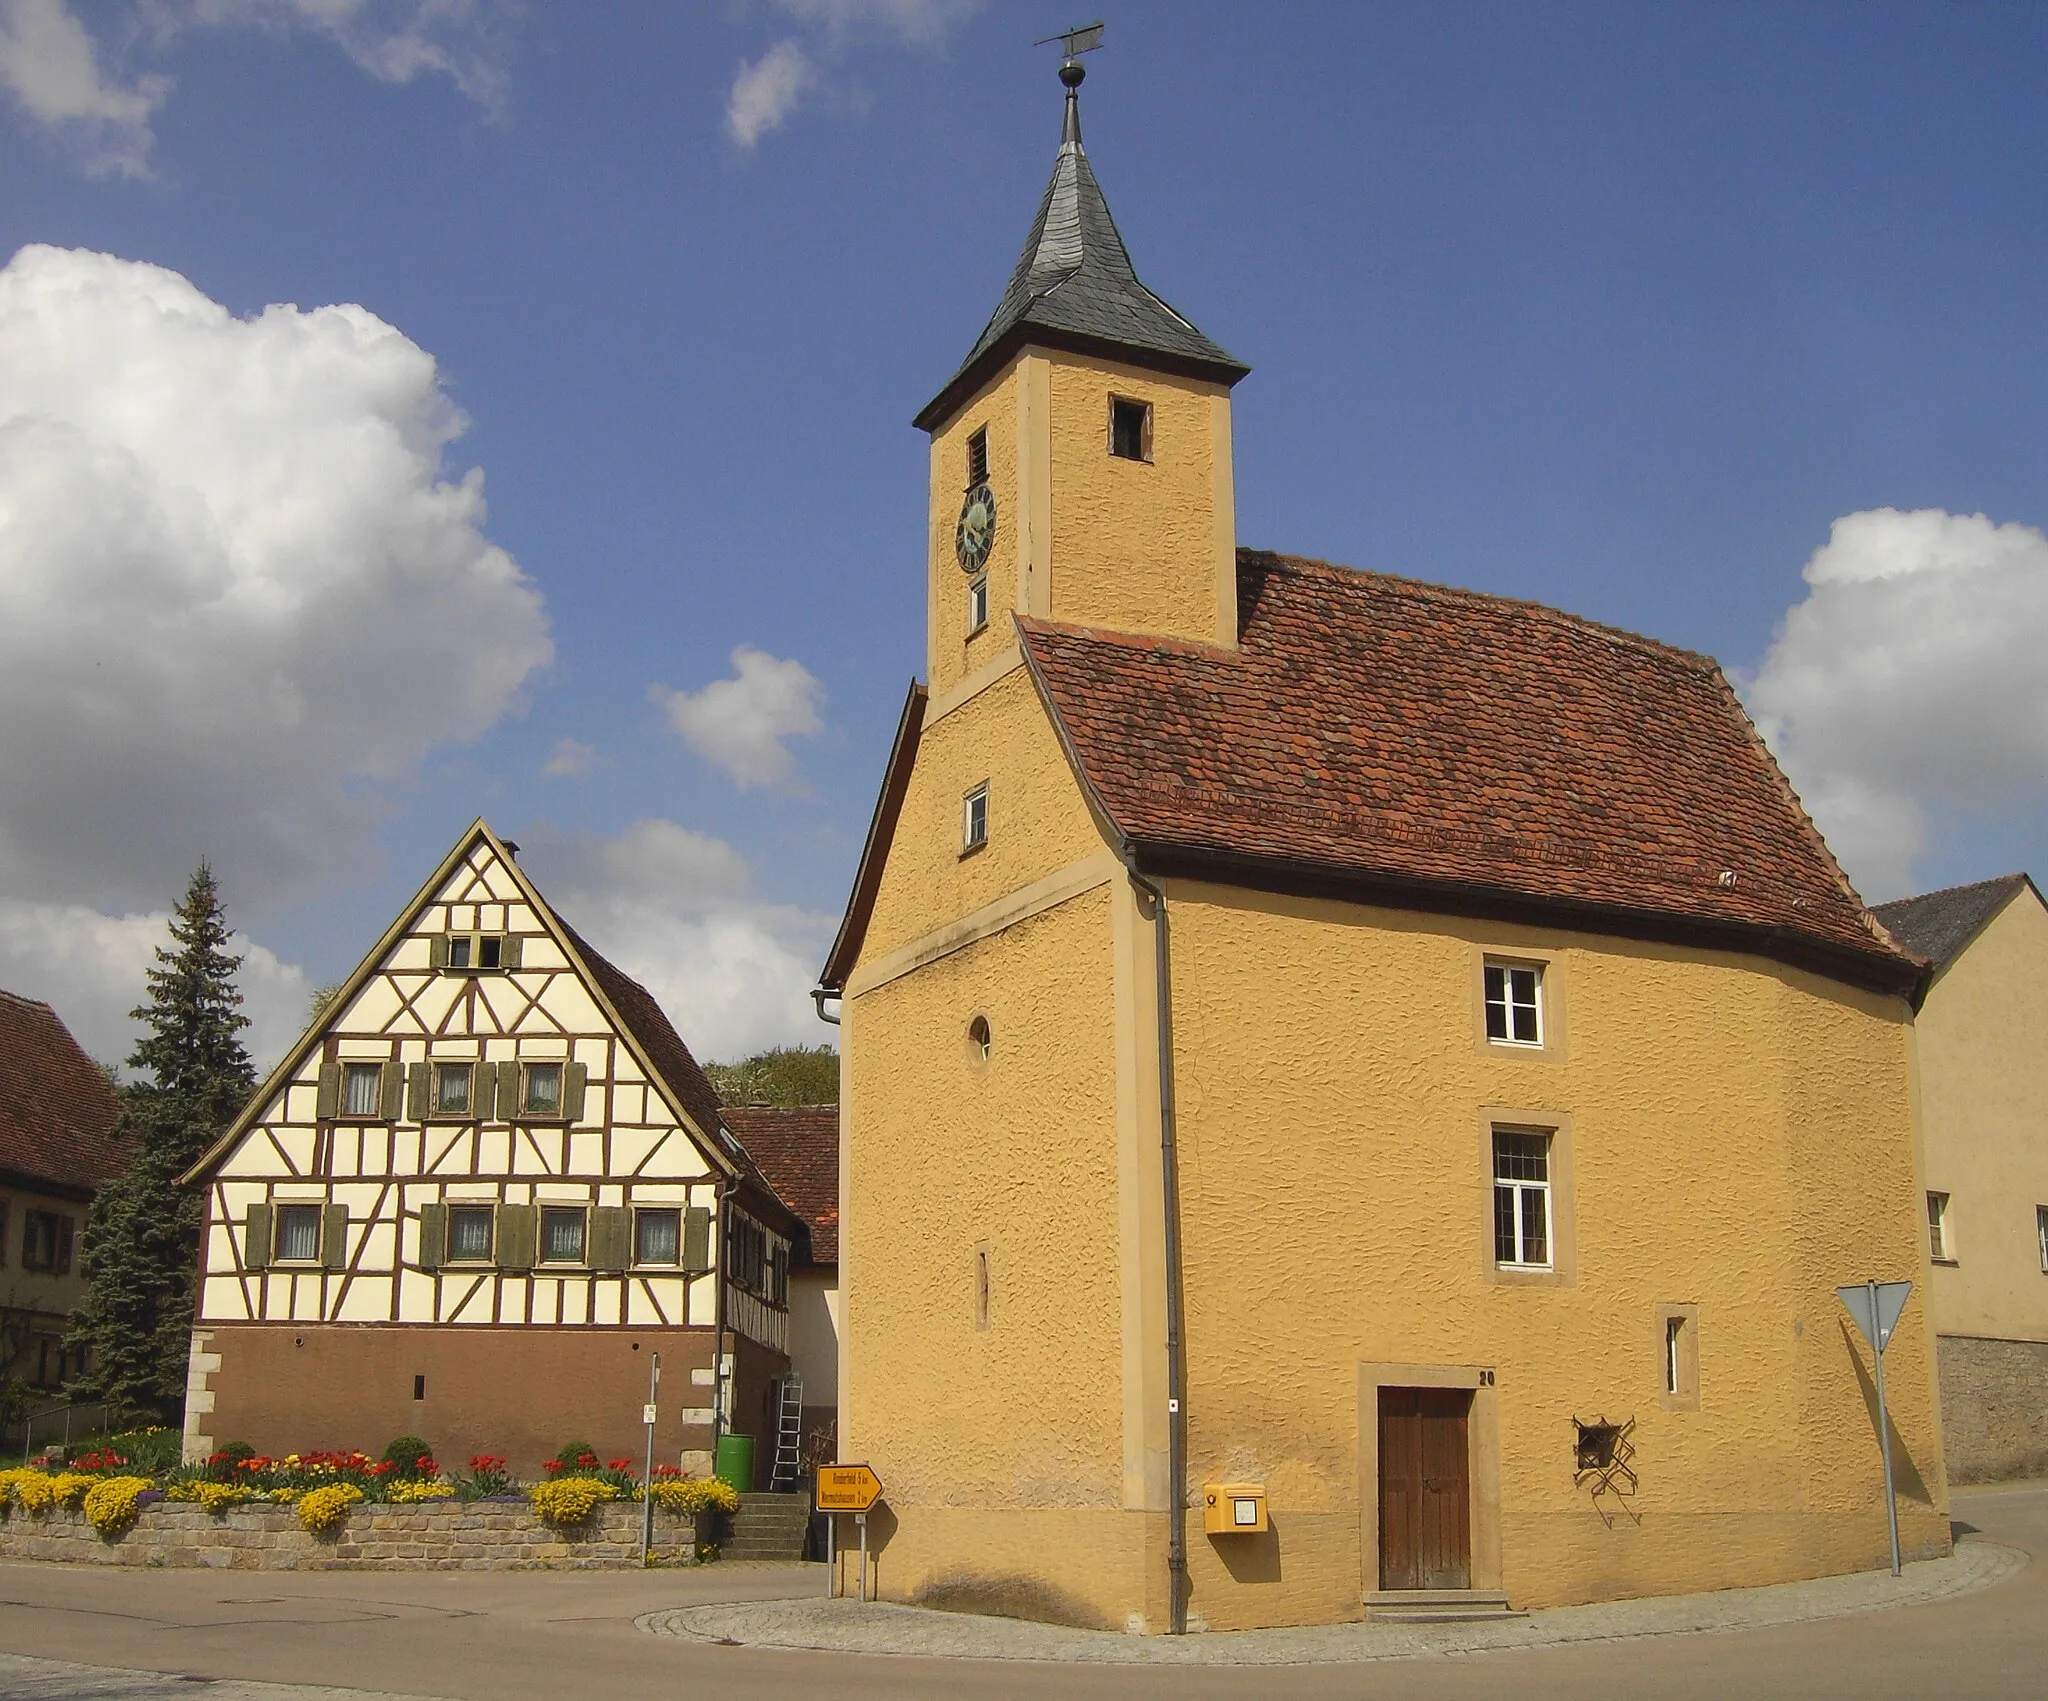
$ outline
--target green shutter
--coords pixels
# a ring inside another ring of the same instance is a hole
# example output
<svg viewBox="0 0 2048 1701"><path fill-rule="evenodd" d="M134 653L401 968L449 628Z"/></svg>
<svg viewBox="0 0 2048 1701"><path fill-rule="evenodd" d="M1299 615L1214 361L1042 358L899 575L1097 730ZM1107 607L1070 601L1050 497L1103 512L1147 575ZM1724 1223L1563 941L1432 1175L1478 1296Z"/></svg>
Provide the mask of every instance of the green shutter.
<svg viewBox="0 0 2048 1701"><path fill-rule="evenodd" d="M500 967L508 970L517 969L522 966L523 936L507 934L502 939Z"/></svg>
<svg viewBox="0 0 2048 1701"><path fill-rule="evenodd" d="M497 1207L495 1229L498 1265L505 1270L519 1272L531 1271L537 1261L538 1209L531 1205L504 1204Z"/></svg>
<svg viewBox="0 0 2048 1701"><path fill-rule="evenodd" d="M406 1120L422 1124L428 1119L431 1108L431 1065L426 1062L416 1062L409 1065Z"/></svg>
<svg viewBox="0 0 2048 1701"><path fill-rule="evenodd" d="M57 1239L53 1274L65 1275L71 1272L73 1255L74 1219L67 1214L57 1217Z"/></svg>
<svg viewBox="0 0 2048 1701"><path fill-rule="evenodd" d="M499 1068L487 1062L479 1062L473 1071L472 1086L472 1117L481 1124L495 1120Z"/></svg>
<svg viewBox="0 0 2048 1701"><path fill-rule="evenodd" d="M702 1274L710 1269L710 1210L705 1207L691 1207L685 1212L684 1229L683 1262L686 1274Z"/></svg>
<svg viewBox="0 0 2048 1701"><path fill-rule="evenodd" d="M521 1108L519 1085L519 1065L515 1060L495 1064L497 1119L508 1123L520 1120Z"/></svg>
<svg viewBox="0 0 2048 1701"><path fill-rule="evenodd" d="M245 1224L243 1263L245 1269L255 1271L265 1270L271 1262L272 1238L272 1207L267 1202L248 1206Z"/></svg>
<svg viewBox="0 0 2048 1701"><path fill-rule="evenodd" d="M591 1243L588 1262L592 1268L623 1273L630 1260L630 1212L622 1207L597 1206L591 1212L589 1230Z"/></svg>
<svg viewBox="0 0 2048 1701"><path fill-rule="evenodd" d="M328 1062L320 1065L317 1079L316 1120L332 1120L339 1113L342 1069L340 1063Z"/></svg>
<svg viewBox="0 0 2048 1701"><path fill-rule="evenodd" d="M322 1214L319 1251L321 1264L328 1269L337 1271L346 1267L348 1212L346 1205L331 1203L324 1207Z"/></svg>
<svg viewBox="0 0 2048 1701"><path fill-rule="evenodd" d="M420 1206L420 1226L418 1267L427 1271L437 1270L445 1262L448 1209L445 1203L427 1203Z"/></svg>
<svg viewBox="0 0 2048 1701"><path fill-rule="evenodd" d="M564 1118L571 1124L579 1123L583 1116L588 1072L586 1064L571 1061L564 1068L562 1105Z"/></svg>
<svg viewBox="0 0 2048 1701"><path fill-rule="evenodd" d="M381 1120L394 1123L400 1120L402 1113L405 1074L403 1064L393 1059L381 1065L379 1099Z"/></svg>
<svg viewBox="0 0 2048 1701"><path fill-rule="evenodd" d="M448 962L448 934L442 933L431 936L429 941L430 953L430 967L436 969L446 969Z"/></svg>

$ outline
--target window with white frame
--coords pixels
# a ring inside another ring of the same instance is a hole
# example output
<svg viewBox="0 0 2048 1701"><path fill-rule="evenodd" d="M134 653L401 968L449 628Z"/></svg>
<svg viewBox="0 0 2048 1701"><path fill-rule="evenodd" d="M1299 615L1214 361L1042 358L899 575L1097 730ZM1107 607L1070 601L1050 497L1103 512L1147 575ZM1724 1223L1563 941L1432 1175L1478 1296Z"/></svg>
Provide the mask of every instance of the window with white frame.
<svg viewBox="0 0 2048 1701"><path fill-rule="evenodd" d="M376 1118L380 1113L383 1066L375 1062L350 1062L343 1065L342 1116L350 1118Z"/></svg>
<svg viewBox="0 0 2048 1701"><path fill-rule="evenodd" d="M316 1204L282 1204L277 1207L274 1260L279 1263L315 1263L319 1261L321 1207Z"/></svg>
<svg viewBox="0 0 2048 1701"><path fill-rule="evenodd" d="M966 793L963 802L962 833L962 854L983 848L988 838L988 783L983 782Z"/></svg>
<svg viewBox="0 0 2048 1701"><path fill-rule="evenodd" d="M989 592L987 577L983 574L969 581L967 587L967 633L970 638L982 631L988 625L989 611Z"/></svg>
<svg viewBox="0 0 2048 1701"><path fill-rule="evenodd" d="M1952 1230L1949 1220L1950 1195L1945 1192L1928 1191L1926 1198L1930 1253L1935 1262L1953 1262L1955 1257Z"/></svg>
<svg viewBox="0 0 2048 1701"><path fill-rule="evenodd" d="M1495 1260L1502 1269L1550 1269L1552 1265L1550 1134L1538 1131L1495 1129L1493 1136L1494 1178Z"/></svg>
<svg viewBox="0 0 2048 1701"><path fill-rule="evenodd" d="M1537 1046L1542 1044L1542 970L1539 965L1487 962L1484 967L1484 993L1486 1036L1491 1043Z"/></svg>

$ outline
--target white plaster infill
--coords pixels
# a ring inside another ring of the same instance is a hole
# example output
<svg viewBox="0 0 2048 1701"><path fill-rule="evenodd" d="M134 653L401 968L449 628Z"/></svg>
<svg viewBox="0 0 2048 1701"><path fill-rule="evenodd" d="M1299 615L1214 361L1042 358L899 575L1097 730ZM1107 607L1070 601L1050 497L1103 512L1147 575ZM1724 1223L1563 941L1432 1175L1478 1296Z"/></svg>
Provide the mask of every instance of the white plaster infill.
<svg viewBox="0 0 2048 1701"><path fill-rule="evenodd" d="M1264 1666L1342 1664L1645 1637L1742 1631L1933 1602L1991 1587L2025 1567L2029 1557L2021 1550L1975 1536L1958 1541L1952 1557L1908 1563L1900 1579L1880 1570L1764 1587L1537 1610L1517 1618L1431 1624L1365 1622L1294 1629L1203 1633L1184 1637L1138 1636L852 1600L804 1599L701 1606L644 1615L634 1623L646 1633L744 1645L878 1655L1118 1664Z"/></svg>

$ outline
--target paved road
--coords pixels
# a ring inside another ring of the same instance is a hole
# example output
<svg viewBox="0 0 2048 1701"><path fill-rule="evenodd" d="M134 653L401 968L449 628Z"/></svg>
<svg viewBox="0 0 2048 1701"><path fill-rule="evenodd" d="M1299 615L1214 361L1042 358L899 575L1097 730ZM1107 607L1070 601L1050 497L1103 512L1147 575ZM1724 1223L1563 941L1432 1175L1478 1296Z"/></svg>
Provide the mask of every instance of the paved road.
<svg viewBox="0 0 2048 1701"><path fill-rule="evenodd" d="M563 1697L672 1698L702 1684L726 1701L787 1697L1018 1697L1022 1701L1086 1701L1093 1696L1185 1701L1236 1695L1292 1701L1355 1696L1544 1701L1611 1696L1643 1701L1714 1701L1747 1696L1858 1701L2036 1697L2048 1692L2048 1485L1956 1494L1958 1520L2030 1552L2036 1562L1991 1590L1925 1606L1741 1633L1657 1638L1338 1668L1230 1669L1089 1668L856 1657L726 1648L640 1634L631 1621L643 1612L709 1600L790 1596L818 1586L816 1568L723 1565L701 1573L451 1574L230 1574L0 1565L0 1649L89 1670L0 1661L0 1695L74 1701L316 1701L306 1688L262 1693L251 1682L481 1701L563 1701ZM136 1671L177 1674L176 1684L135 1679Z"/></svg>

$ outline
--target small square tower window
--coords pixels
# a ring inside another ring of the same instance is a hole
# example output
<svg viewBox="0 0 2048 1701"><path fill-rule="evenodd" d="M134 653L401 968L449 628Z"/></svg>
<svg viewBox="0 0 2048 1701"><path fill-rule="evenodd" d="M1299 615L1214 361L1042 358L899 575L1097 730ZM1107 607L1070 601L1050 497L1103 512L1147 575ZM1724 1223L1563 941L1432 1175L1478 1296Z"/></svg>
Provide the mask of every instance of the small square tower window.
<svg viewBox="0 0 2048 1701"><path fill-rule="evenodd" d="M970 581L967 588L967 636L972 637L985 629L988 623L988 582L985 574Z"/></svg>
<svg viewBox="0 0 2048 1701"><path fill-rule="evenodd" d="M987 433L985 428L972 433L968 441L967 472L966 486L970 489L987 482L988 474Z"/></svg>
<svg viewBox="0 0 2048 1701"><path fill-rule="evenodd" d="M962 855L980 849L988 842L988 784L984 782L968 792L963 799L963 832Z"/></svg>
<svg viewBox="0 0 2048 1701"><path fill-rule="evenodd" d="M1152 458L1152 409L1149 403L1113 396L1110 402L1110 453L1115 457L1129 460L1149 462Z"/></svg>

